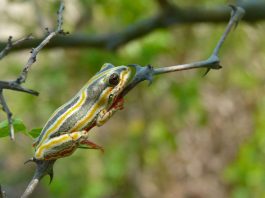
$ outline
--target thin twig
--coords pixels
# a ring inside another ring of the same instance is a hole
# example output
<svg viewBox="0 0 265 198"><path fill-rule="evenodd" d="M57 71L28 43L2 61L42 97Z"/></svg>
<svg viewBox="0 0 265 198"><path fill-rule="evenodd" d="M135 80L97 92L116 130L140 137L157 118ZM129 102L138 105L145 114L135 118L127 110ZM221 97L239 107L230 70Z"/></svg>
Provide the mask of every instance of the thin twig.
<svg viewBox="0 0 265 198"><path fill-rule="evenodd" d="M12 118L12 114L7 104L3 95L3 91L1 88L0 93L0 104L1 104L3 109L6 113L7 116L9 129L10 137L11 140L14 140L14 128Z"/></svg>
<svg viewBox="0 0 265 198"><path fill-rule="evenodd" d="M59 11L56 13L58 14L57 21L57 27L55 31L51 32L49 32L47 36L39 45L39 46L32 50L32 54L27 63L23 69L20 75L16 81L16 83L21 83L25 82L29 70L32 64L36 61L36 57L38 53L52 38L58 34L67 34L67 33L63 31L62 27L63 23L63 16L64 4L62 0L60 4ZM52 180L53 176L53 166L55 162L55 160L48 161L44 160L38 160L32 159L28 161L32 161L35 162L37 166L36 169L34 176L21 197L22 198L26 198L30 196L33 192L42 178L43 177L48 174L49 175L51 180Z"/></svg>
<svg viewBox="0 0 265 198"><path fill-rule="evenodd" d="M2 107L7 116L7 117L9 128L10 139L13 140L15 139L14 132L14 128L12 118L12 113L9 108L6 102L5 98L3 94L3 90L6 89L7 89L24 92L37 96L39 93L33 90L28 89L23 87L19 84L11 82L5 81L0 81L0 104Z"/></svg>
<svg viewBox="0 0 265 198"><path fill-rule="evenodd" d="M143 67L139 65L128 65L133 67L136 69L136 73L133 80L131 81L123 91L120 96L121 97L125 96L125 95L139 83L145 80L149 81L149 83L151 83L154 75L164 74L165 73L178 71L191 69L198 68L207 68L207 72L206 73L211 69L219 69L221 68L220 61L218 54L223 43L230 32L233 26L236 26L244 14L246 12L240 7L231 6L232 8L232 14L226 29L225 31L218 42L212 54L207 60L195 62L187 64L183 64L171 66L166 67L154 68L150 65Z"/></svg>
<svg viewBox="0 0 265 198"><path fill-rule="evenodd" d="M49 32L49 33L46 37L36 48L32 48L31 53L31 55L24 67L21 73L17 79L16 78L16 83L20 84L25 82L28 74L28 72L31 67L36 60L37 55L44 46L48 44L53 37L54 37L58 34L65 34L62 29L63 22L63 18L62 16L64 8L64 4L62 0L60 6L58 13L58 20L57 18L58 25L56 30L52 32Z"/></svg>
<svg viewBox="0 0 265 198"><path fill-rule="evenodd" d="M6 89L18 91L23 92L37 96L40 94L36 91L22 87L20 84L14 83L14 81L0 81L0 89Z"/></svg>
<svg viewBox="0 0 265 198"><path fill-rule="evenodd" d="M21 197L22 198L26 198L30 196L33 192L34 190L37 186L40 180L38 179L32 179L25 191Z"/></svg>
<svg viewBox="0 0 265 198"><path fill-rule="evenodd" d="M22 38L15 41L12 41L13 37L11 36L9 36L7 43L5 47L0 53L0 60L8 54L12 48L17 46L21 44L25 41L27 41L31 39L33 39L32 35L28 35L28 36Z"/></svg>
<svg viewBox="0 0 265 198"><path fill-rule="evenodd" d="M10 132L10 136L11 140L14 140L14 128L12 122L12 114L10 110L7 105L7 104L3 95L3 90L5 89L9 89L11 90L25 92L34 95L38 95L38 92L37 92L33 90L22 87L21 84L25 82L27 78L28 73L31 67L36 60L36 58L41 49L46 45L47 45L52 38L59 34L64 34L62 35L68 34L62 30L63 20L63 16L64 5L63 1L61 1L59 9L57 15L58 13L57 22L57 28L53 31L48 31L48 33L44 40L35 48L34 47L31 51L31 55L26 63L17 79L13 81L0 81L0 104L2 104L3 108L7 115ZM9 37L8 42L6 46L2 51L0 54L0 59L6 55L12 48L13 47L18 45L27 40L31 39L33 37L30 35L26 37L13 42L12 41L12 37Z"/></svg>

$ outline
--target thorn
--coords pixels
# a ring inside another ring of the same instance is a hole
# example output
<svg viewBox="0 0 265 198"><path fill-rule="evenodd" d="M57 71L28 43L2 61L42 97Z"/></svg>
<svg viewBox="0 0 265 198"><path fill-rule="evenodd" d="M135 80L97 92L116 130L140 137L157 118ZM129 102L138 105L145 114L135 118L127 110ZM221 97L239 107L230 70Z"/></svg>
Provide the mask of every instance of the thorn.
<svg viewBox="0 0 265 198"><path fill-rule="evenodd" d="M204 77L208 74L211 69L220 69L223 67L219 64L215 64L214 67L210 68L207 68L206 72L204 73L202 77Z"/></svg>
<svg viewBox="0 0 265 198"><path fill-rule="evenodd" d="M245 10L241 7L236 6L231 4L232 5L228 5L230 6L232 10L231 14L231 18L234 17L236 18L234 20L235 22L234 28L235 30L238 25L240 20L241 20L245 13ZM235 16L236 15L238 16Z"/></svg>
<svg viewBox="0 0 265 198"><path fill-rule="evenodd" d="M24 165L30 162L32 162L37 163L35 158L31 157L33 158L31 158L24 162Z"/></svg>
<svg viewBox="0 0 265 198"><path fill-rule="evenodd" d="M208 74L211 69L212 68L207 68L206 72L204 73L202 77L204 77Z"/></svg>
<svg viewBox="0 0 265 198"><path fill-rule="evenodd" d="M11 47L12 47L12 41L13 37L11 36L9 36L8 41L8 46Z"/></svg>
<svg viewBox="0 0 265 198"><path fill-rule="evenodd" d="M235 5L231 4L228 6L232 9L231 14L231 18L234 16L237 10L237 7ZM234 31L237 27L239 22L239 20L236 20L234 27Z"/></svg>
<svg viewBox="0 0 265 198"><path fill-rule="evenodd" d="M53 180L54 172L53 174L53 169L51 169L51 170L48 174L50 177L50 181L49 183L50 185Z"/></svg>
<svg viewBox="0 0 265 198"><path fill-rule="evenodd" d="M216 69L220 69L224 67L223 66L218 64L218 68L217 66Z"/></svg>
<svg viewBox="0 0 265 198"><path fill-rule="evenodd" d="M153 76L152 75L148 75L146 78L146 79L148 82L148 86L150 86L152 84L153 80ZM149 70L153 70L153 67L149 64L148 63L147 67Z"/></svg>
<svg viewBox="0 0 265 198"><path fill-rule="evenodd" d="M100 147L99 149L103 155L105 152L105 151L103 147Z"/></svg>
<svg viewBox="0 0 265 198"><path fill-rule="evenodd" d="M47 35L50 34L49 28L47 27L45 27L45 28Z"/></svg>
<svg viewBox="0 0 265 198"><path fill-rule="evenodd" d="M59 34L66 35L71 33L67 31L66 33L65 31L61 29L61 30L58 31Z"/></svg>
<svg viewBox="0 0 265 198"><path fill-rule="evenodd" d="M235 5L231 4L229 4L229 6L232 10L231 15L232 18L237 10L237 7Z"/></svg>
<svg viewBox="0 0 265 198"><path fill-rule="evenodd" d="M153 67L149 64L146 66L150 69L153 69Z"/></svg>

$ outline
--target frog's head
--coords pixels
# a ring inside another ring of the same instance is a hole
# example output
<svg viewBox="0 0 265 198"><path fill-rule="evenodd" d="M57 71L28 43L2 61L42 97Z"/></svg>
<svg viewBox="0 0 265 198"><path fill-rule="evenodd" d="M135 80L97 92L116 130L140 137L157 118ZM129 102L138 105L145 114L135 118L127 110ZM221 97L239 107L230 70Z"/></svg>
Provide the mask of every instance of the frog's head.
<svg viewBox="0 0 265 198"><path fill-rule="evenodd" d="M105 82L107 87L109 87L109 93L107 97L108 97L108 101L107 108L113 107L114 103L118 103L117 99L118 99L120 94L128 83L130 79L131 75L131 68L130 68L126 66L121 66L113 67L113 65L109 64L105 64L104 67L105 68L109 67L109 69L108 69L104 79ZM111 67L112 65L112 69Z"/></svg>
<svg viewBox="0 0 265 198"><path fill-rule="evenodd" d="M131 76L131 68L130 68L126 66L116 66L116 67L109 63L105 63L102 67L100 71L88 82L88 84L93 86L87 86L88 88L89 95L93 96L97 101L99 106L105 106L106 109L112 108L120 99L118 95L122 92L129 81Z"/></svg>

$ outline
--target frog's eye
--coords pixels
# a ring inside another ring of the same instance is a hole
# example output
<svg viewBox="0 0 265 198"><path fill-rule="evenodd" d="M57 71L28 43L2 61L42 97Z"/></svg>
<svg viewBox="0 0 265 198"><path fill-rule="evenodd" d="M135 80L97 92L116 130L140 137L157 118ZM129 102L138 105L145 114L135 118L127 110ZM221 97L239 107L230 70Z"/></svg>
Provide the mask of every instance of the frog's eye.
<svg viewBox="0 0 265 198"><path fill-rule="evenodd" d="M116 86L119 82L120 79L118 74L116 73L112 73L114 74L111 74L108 81L109 83L109 85L114 86Z"/></svg>

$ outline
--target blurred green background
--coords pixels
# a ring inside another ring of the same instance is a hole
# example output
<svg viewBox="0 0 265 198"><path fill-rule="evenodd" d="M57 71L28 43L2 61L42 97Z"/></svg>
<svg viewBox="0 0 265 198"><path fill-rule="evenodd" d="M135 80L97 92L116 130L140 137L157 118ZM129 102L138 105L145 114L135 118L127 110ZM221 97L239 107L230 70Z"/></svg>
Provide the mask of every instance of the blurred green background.
<svg viewBox="0 0 265 198"><path fill-rule="evenodd" d="M265 22L261 22L254 24L240 23L239 27L230 35L220 53L223 70L211 71L205 78L203 69L162 75L156 78L150 88L145 81L127 95L124 110L119 112L101 128L92 128L90 139L106 148L104 154L94 150L79 150L69 157L58 160L54 167L55 175L54 181L49 185L49 178L45 177L37 188L32 197L54 197L106 198L139 197L150 198L201 197L230 198L265 197L265 101L264 90L265 74L264 70L265 56ZM142 38L133 41L113 52L97 49L62 49L42 50L30 72L25 86L40 92L38 97L16 92L5 91L5 95L15 117L22 119L28 131L34 128L42 127L55 109L74 95L100 68L106 62L121 65L136 63L143 65L150 64L156 67L202 60L208 57L225 27L225 24L199 24L176 26L166 29L156 31ZM131 0L89 0L71 1L67 0L64 16L64 30L72 32L82 32L93 35L102 34L123 29L134 22L154 15L159 9L155 1ZM51 27L55 24L57 5L52 1L39 1L35 2L22 0L0 0L0 35L2 40L6 40L10 34L17 38L32 32L36 35L43 34L35 13L41 13L45 27ZM23 165L24 161L33 156L32 139L22 133L16 133L16 142L11 142L8 137L0 139L0 183L9 197L17 197L23 193L35 170L34 164ZM29 50L14 52L1 60L0 80L14 79L19 73L29 56ZM208 0L199 1L193 0L173 1L180 6L198 5L208 7L227 4L225 0L212 1ZM5 114L0 112L1 121L5 119Z"/></svg>

